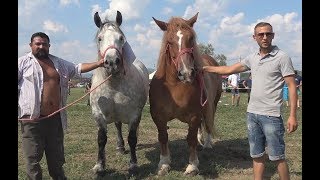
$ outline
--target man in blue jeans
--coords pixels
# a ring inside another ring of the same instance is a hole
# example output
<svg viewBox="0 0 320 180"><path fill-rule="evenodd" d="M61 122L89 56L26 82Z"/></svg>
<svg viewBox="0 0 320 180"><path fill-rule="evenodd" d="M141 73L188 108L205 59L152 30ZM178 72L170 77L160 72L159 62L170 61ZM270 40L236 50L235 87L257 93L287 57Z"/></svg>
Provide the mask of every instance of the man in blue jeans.
<svg viewBox="0 0 320 180"><path fill-rule="evenodd" d="M270 160L277 164L278 173L281 180L290 180L289 169L285 157L285 147L284 136L285 130L283 120L281 115L282 95L282 89L285 83L288 85L290 102L290 113L287 121L286 128L288 133L294 132L298 126L296 114L297 106L297 94L294 76L294 70L291 59L288 55L277 47L272 45L272 41L274 37L274 33L271 24L264 22L260 22L255 26L253 36L260 48L258 51L250 55L242 61L230 66L204 66L203 71L212 72L220 74L232 74L251 70L252 80L252 84L251 95L247 110L247 123L248 137L250 148L250 154L253 159L253 174L255 180L262 180L265 167L265 154L267 153ZM268 152L265 150L267 145Z"/></svg>

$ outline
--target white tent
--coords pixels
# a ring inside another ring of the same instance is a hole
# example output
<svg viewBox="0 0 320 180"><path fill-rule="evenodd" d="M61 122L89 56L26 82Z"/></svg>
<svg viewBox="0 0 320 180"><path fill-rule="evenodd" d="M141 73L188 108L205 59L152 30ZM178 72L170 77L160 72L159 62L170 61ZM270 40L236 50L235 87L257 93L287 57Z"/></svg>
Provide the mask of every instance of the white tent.
<svg viewBox="0 0 320 180"><path fill-rule="evenodd" d="M150 74L149 75L149 79L150 81L153 77L156 71L156 70Z"/></svg>

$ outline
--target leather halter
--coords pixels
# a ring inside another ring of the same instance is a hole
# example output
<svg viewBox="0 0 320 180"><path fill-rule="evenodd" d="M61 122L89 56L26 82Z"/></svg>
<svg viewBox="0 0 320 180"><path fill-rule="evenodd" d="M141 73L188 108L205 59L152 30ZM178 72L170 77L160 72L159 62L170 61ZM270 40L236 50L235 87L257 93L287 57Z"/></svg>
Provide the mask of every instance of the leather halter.
<svg viewBox="0 0 320 180"><path fill-rule="evenodd" d="M108 46L104 51L102 55L100 50L98 50L98 51L100 58L104 58L107 51L107 50L112 49L114 49L119 53L120 57L120 58L122 65L124 65L123 62L124 64L123 55L119 49L114 45L109 45L111 46ZM127 74L125 72L125 68L124 70L124 74Z"/></svg>
<svg viewBox="0 0 320 180"><path fill-rule="evenodd" d="M192 47L190 48L184 48L179 51L178 55L175 59L171 57L171 54L170 57L172 61L175 65L175 66L178 71L178 61L182 59L180 57L184 54L188 53L192 55L193 57L193 50L194 48ZM170 46L169 42L166 47L166 52L169 50ZM169 53L170 55L170 52Z"/></svg>
<svg viewBox="0 0 320 180"><path fill-rule="evenodd" d="M203 71L199 71L196 76L197 80L199 83L201 95L200 96L200 105L204 107L207 102L207 96L205 90L204 76ZM190 48L183 48L183 49L179 51L178 55L175 59L171 57L170 53L169 51L169 55L176 68L177 72L178 70L177 62L181 59L180 56L187 53L191 54L193 57L193 52L194 48L192 47ZM169 42L166 47L166 53L169 50L170 46Z"/></svg>

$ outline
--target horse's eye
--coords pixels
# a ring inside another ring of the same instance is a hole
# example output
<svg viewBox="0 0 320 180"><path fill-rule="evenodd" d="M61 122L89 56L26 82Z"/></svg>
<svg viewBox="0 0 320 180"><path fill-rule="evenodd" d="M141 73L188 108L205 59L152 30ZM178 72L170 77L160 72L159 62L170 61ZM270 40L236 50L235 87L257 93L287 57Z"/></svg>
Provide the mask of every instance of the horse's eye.
<svg viewBox="0 0 320 180"><path fill-rule="evenodd" d="M98 39L99 42L103 40L102 39L100 36Z"/></svg>
<svg viewBox="0 0 320 180"><path fill-rule="evenodd" d="M122 36L121 35L119 39L122 43L124 41L124 37Z"/></svg>

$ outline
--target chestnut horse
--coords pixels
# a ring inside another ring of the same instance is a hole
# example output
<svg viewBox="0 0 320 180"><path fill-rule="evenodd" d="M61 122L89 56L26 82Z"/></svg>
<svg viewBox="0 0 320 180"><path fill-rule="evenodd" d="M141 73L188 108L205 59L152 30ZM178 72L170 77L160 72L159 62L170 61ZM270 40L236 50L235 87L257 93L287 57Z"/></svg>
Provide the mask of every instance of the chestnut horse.
<svg viewBox="0 0 320 180"><path fill-rule="evenodd" d="M175 118L183 122L188 124L187 142L189 147L189 163L184 173L186 175L196 175L199 171L198 167L199 163L197 152L197 147L198 143L205 148L212 148L212 138L215 133L214 126L214 117L216 110L217 104L220 98L222 90L222 80L220 75L213 73L203 73L202 68L205 65L213 65L218 66L218 63L210 56L206 55L200 56L196 41L196 34L192 27L197 20L198 12L195 16L187 20L177 17L172 17L169 22L164 22L153 18L155 22L164 33L156 72L151 81L149 92L150 110L152 118L158 130L158 138L160 145L160 160L158 166L158 175L164 175L169 172L171 160L168 144L168 140L167 123Z"/></svg>

